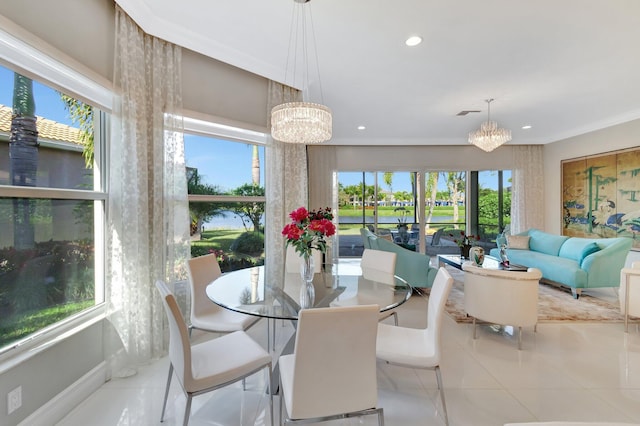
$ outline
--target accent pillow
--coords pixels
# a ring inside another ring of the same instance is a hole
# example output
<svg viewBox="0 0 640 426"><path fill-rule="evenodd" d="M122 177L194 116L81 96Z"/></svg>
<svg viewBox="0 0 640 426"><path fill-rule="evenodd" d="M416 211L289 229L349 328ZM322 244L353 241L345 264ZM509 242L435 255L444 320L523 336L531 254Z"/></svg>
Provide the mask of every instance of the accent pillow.
<svg viewBox="0 0 640 426"><path fill-rule="evenodd" d="M592 242L584 247L581 253L580 262L578 263L582 264L583 261L587 256L600 250L600 247L594 242Z"/></svg>
<svg viewBox="0 0 640 426"><path fill-rule="evenodd" d="M530 236L507 235L507 248L512 249L518 249L529 250L529 244Z"/></svg>
<svg viewBox="0 0 640 426"><path fill-rule="evenodd" d="M378 235L378 239L379 238L385 239L391 242L393 242L393 239L391 234L381 234L383 235Z"/></svg>

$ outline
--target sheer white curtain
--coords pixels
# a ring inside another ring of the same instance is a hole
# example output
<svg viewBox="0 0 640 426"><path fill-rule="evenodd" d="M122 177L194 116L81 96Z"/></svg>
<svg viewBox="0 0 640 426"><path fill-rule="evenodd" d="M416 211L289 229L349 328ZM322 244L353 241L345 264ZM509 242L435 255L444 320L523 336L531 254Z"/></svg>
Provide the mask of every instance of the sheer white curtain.
<svg viewBox="0 0 640 426"><path fill-rule="evenodd" d="M284 143L270 138L265 151L266 169L265 173L266 187L266 214L267 220L265 224L265 265L272 277L283 277L284 271L285 242L281 232L284 226L289 220L288 213L301 206L308 207L307 158L305 145ZM302 100L301 92L292 88L270 80L268 98L268 128L271 128L270 120L272 107L282 103Z"/></svg>
<svg viewBox="0 0 640 426"><path fill-rule="evenodd" d="M542 145L515 145L512 150L514 168L512 174L511 217L511 234L525 231L530 228L544 229L544 178Z"/></svg>
<svg viewBox="0 0 640 426"><path fill-rule="evenodd" d="M110 168L107 225L106 300L109 329L105 343L110 376L125 374L126 369L162 355L165 349L164 314L161 300L154 286L155 280L161 279L171 284L184 277L184 265L189 253L189 221L181 113L182 103L181 80L181 48L145 34L120 8L116 7L116 32L114 78L116 91L109 149Z"/></svg>

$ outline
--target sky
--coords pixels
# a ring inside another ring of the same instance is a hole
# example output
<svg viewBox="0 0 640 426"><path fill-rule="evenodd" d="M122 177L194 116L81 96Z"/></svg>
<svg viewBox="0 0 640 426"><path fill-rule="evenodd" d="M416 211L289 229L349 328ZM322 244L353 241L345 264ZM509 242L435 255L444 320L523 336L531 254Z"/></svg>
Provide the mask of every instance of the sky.
<svg viewBox="0 0 640 426"><path fill-rule="evenodd" d="M244 184L252 182L252 146L247 144L222 140L208 137L185 135L185 155L187 167L196 167L200 175L206 183L219 185L223 190L234 189ZM259 153L261 172L260 184L264 186L264 147L259 147Z"/></svg>
<svg viewBox="0 0 640 426"><path fill-rule="evenodd" d="M61 100L58 92L34 80L33 85L34 96L36 108L36 115L48 118L61 123L69 125L73 125L65 108L64 104ZM6 68L0 66L0 104L10 107L14 106L12 98L13 94L14 73Z"/></svg>
<svg viewBox="0 0 640 426"><path fill-rule="evenodd" d="M229 190L251 182L251 169L252 149L250 145L246 144L187 134L185 138L185 156L187 166L197 168L206 183L219 185L223 190ZM36 114L67 125L74 126L64 105L56 91L34 80L33 86L36 109ZM12 97L14 73L6 68L0 66L0 104L12 107ZM396 172L393 177L393 191L411 191L409 172ZM341 184L347 186L361 183L362 172L343 172L339 174ZM480 176L480 182L483 187L497 188L496 177L483 172ZM261 185L264 185L264 148L260 146ZM380 174L378 183L384 190L388 189ZM439 190L446 190L444 179L439 179ZM373 177L371 173L367 173L367 184L373 184Z"/></svg>

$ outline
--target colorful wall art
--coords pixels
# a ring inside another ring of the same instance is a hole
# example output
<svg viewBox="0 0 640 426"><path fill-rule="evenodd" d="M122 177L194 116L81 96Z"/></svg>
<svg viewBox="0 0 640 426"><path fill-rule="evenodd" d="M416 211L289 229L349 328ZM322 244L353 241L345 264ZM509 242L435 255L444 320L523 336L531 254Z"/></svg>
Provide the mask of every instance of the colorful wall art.
<svg viewBox="0 0 640 426"><path fill-rule="evenodd" d="M605 238L623 236L633 238L633 250L640 251L640 148L625 150L562 161L562 201L563 235L594 238Z"/></svg>

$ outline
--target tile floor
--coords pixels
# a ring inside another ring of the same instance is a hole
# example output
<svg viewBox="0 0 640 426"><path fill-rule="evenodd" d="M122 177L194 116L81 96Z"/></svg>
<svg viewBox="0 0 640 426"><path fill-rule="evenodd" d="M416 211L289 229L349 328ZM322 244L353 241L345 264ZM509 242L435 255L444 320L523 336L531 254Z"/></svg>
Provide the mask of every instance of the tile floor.
<svg viewBox="0 0 640 426"><path fill-rule="evenodd" d="M479 326L477 340L473 340L471 324L457 324L447 316L444 324L442 373L450 422L451 426L499 426L509 422L545 421L560 420L640 423L640 327L636 324L630 325L630 334L624 334L623 324L565 323L539 323L537 334L526 328L523 337L523 350L517 351L517 335L511 327ZM135 376L106 383L59 422L59 426L91 425L95 426L158 425L168 366L168 359L164 358L141 367ZM432 371L414 370L378 363L379 406L383 407L386 426L443 425L435 376ZM259 373L248 380L246 392L239 384L194 398L190 425L268 425L268 397L264 391L265 376ZM415 294L399 311L400 326L423 327L426 323L426 300ZM180 425L185 405L185 399L175 379L171 389L165 425ZM375 416L323 423L329 425L376 425ZM266 322L262 321L248 331L254 338L266 346ZM290 325L277 326L278 341L281 346L294 330ZM278 421L278 400L274 397L276 425ZM611 297L612 293L604 292L602 297Z"/></svg>

